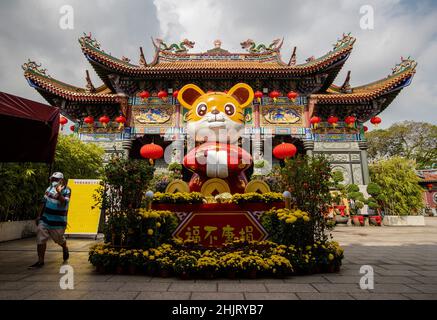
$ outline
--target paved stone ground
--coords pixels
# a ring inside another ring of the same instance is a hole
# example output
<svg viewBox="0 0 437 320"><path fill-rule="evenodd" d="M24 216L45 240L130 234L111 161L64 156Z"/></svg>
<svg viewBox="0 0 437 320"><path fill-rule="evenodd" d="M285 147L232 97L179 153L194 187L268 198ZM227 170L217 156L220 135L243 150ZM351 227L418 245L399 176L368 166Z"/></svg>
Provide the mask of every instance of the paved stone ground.
<svg viewBox="0 0 437 320"><path fill-rule="evenodd" d="M276 279L236 280L180 280L176 278L157 278L142 276L98 275L87 260L87 250L94 240L69 240L71 255L69 264L74 267L75 277L75 290L61 290L59 284L62 254L61 249L51 242L48 246L45 268L38 270L27 270L27 266L36 261L35 240L31 239L0 243L0 299L176 299L221 299L285 299L289 300L304 299L428 299L437 300L437 218L426 218L427 227L337 227L333 234L335 239L345 248L345 257L341 272L334 274L324 274ZM360 290L359 285L360 274L359 270L362 265L372 265L375 273L375 290Z"/></svg>

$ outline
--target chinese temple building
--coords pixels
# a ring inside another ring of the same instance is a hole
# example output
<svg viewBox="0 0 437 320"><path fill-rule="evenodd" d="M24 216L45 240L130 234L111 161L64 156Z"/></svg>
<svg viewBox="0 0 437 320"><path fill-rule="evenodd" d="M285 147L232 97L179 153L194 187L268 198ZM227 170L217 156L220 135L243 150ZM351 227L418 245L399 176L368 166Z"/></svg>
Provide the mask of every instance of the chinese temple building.
<svg viewBox="0 0 437 320"><path fill-rule="evenodd" d="M388 76L383 79L357 87L350 87L350 71L341 85L335 85L334 81L350 55L356 39L348 34L337 41L329 52L319 58L311 57L301 64L297 63L295 47L289 61L283 61L280 55L284 40L276 39L270 45L256 44L251 38L241 43L243 52L233 53L222 48L219 40L215 40L213 49L200 53L190 53L195 43L185 39L181 43L168 45L160 39L154 40L155 53L153 61L147 62L141 47L137 64L126 57L117 58L105 52L91 35L85 35L78 40L83 53L104 84L99 87L94 87L87 70L85 88L76 87L52 78L36 63L30 60L23 65L24 75L31 87L37 90L51 105L59 107L62 114L75 122L75 131L82 141L93 141L103 146L109 155L113 152L123 152L131 158L140 158L140 147L153 142L165 148L174 142L175 148L186 148L187 136L187 111L177 99L178 92L185 84L193 83L206 92L225 92L238 83L248 84L255 93L255 97L248 108L244 109L244 134L242 138L256 144L259 152L264 152L256 140L270 135L273 148L283 142L293 143L301 154L324 154L329 156L334 169L342 171L346 182L365 186L369 181L364 123L377 117L412 80L415 73L416 62L408 58L396 65ZM158 159L155 165L163 171L167 166L163 159ZM105 115L108 121L98 122Z"/></svg>

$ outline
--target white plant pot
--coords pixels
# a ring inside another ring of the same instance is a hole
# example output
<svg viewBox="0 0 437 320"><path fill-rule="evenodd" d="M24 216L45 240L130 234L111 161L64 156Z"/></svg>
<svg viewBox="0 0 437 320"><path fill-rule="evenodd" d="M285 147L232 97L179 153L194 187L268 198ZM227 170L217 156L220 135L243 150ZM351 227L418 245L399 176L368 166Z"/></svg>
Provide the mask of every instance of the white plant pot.
<svg viewBox="0 0 437 320"><path fill-rule="evenodd" d="M383 220L383 224L386 226L425 226L425 221L424 216L420 215L416 216L390 216L386 215Z"/></svg>
<svg viewBox="0 0 437 320"><path fill-rule="evenodd" d="M22 221L0 222L0 242L8 241L13 240L20 239L33 236L36 234L36 227L35 220L26 220Z"/></svg>

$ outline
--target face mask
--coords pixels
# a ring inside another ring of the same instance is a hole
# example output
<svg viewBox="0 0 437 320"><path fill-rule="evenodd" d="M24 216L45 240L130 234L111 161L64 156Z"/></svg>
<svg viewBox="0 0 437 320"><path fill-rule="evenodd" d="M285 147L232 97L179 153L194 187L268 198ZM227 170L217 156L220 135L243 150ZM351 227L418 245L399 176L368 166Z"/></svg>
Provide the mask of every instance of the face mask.
<svg viewBox="0 0 437 320"><path fill-rule="evenodd" d="M51 183L52 187L56 187L59 183L60 182L54 181Z"/></svg>

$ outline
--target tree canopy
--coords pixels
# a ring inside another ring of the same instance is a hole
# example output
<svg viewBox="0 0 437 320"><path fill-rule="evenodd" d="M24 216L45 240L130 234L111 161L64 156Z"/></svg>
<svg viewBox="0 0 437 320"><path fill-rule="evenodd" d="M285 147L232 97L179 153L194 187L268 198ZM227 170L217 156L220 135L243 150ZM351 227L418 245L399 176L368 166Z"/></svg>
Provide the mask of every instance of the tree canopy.
<svg viewBox="0 0 437 320"><path fill-rule="evenodd" d="M389 128L376 130L366 133L366 138L368 142L368 155L370 160L375 160L397 156L416 161L416 169L428 168L437 163L437 126L429 123L406 121L394 124Z"/></svg>
<svg viewBox="0 0 437 320"><path fill-rule="evenodd" d="M49 169L46 164L38 163L0 163L0 179L2 183L0 185L0 221L17 220L22 220L35 218L45 190L48 185ZM73 178L78 179L84 178L91 179L100 178L103 167L103 158L104 150L96 145L84 143L73 136L59 135L54 162L51 172L60 171L64 173L65 179Z"/></svg>
<svg viewBox="0 0 437 320"><path fill-rule="evenodd" d="M386 214L395 215L411 215L418 214L423 207L423 189L418 185L419 179L415 171L415 164L413 160L409 160L401 157L395 157L385 160L380 160L370 165L370 174L372 182L376 183L380 188L379 192L373 187L374 194L378 193L378 201L381 201Z"/></svg>

